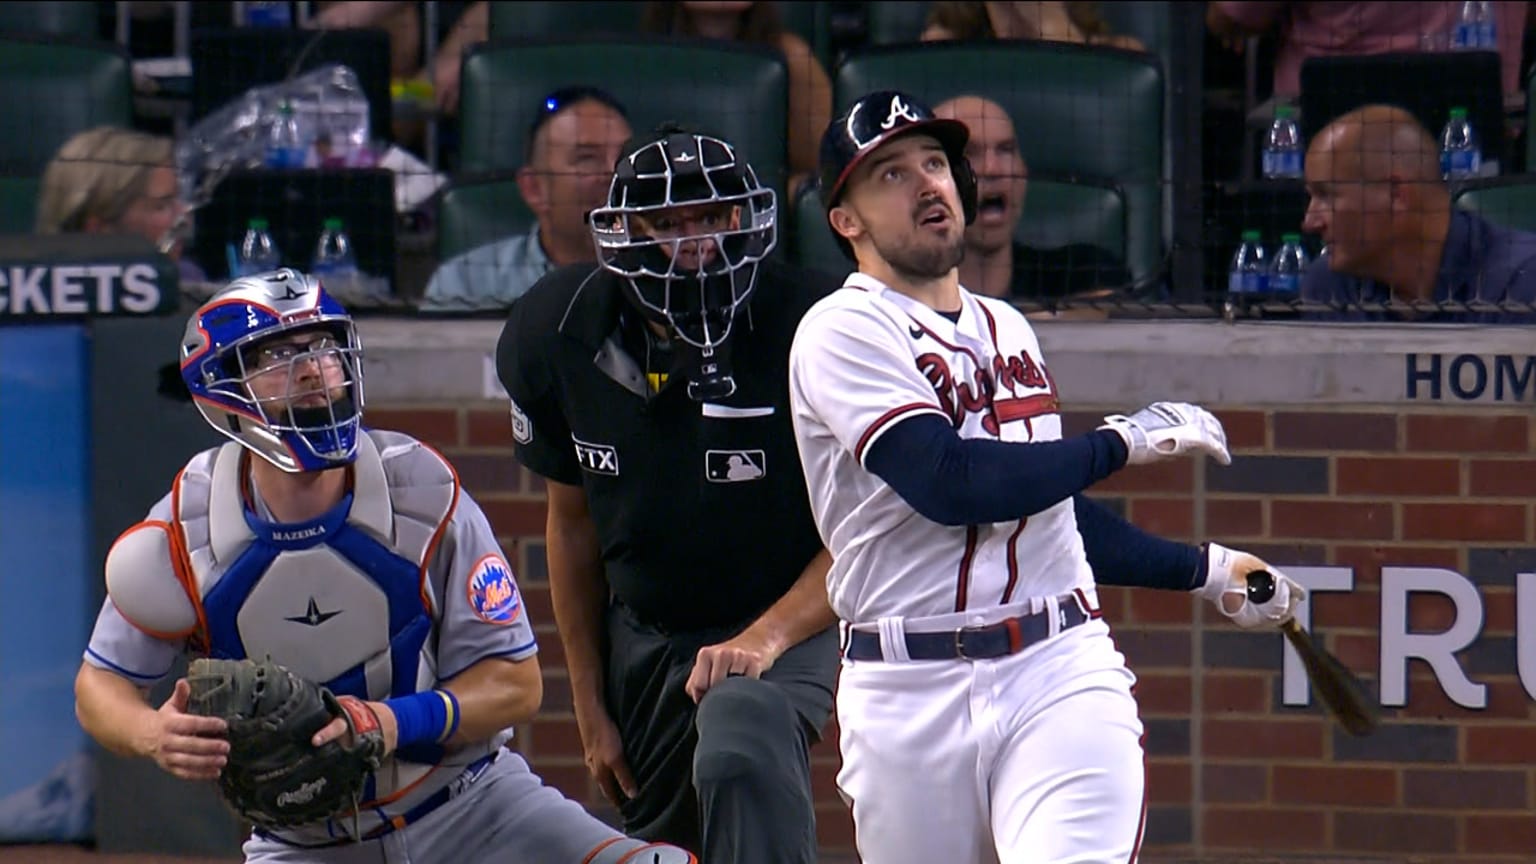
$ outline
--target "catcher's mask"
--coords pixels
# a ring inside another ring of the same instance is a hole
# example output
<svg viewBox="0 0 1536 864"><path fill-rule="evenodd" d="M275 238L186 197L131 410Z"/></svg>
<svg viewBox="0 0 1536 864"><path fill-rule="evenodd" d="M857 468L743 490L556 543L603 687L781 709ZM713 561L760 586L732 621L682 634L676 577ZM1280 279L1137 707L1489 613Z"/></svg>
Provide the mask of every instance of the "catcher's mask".
<svg viewBox="0 0 1536 864"><path fill-rule="evenodd" d="M688 395L697 400L722 399L735 391L728 355L729 339L737 312L753 293L760 263L777 245L775 191L760 185L752 168L723 140L668 125L637 145L626 147L612 179L606 206L592 211L589 221L601 266L622 278L625 296L648 320L664 326L679 348L681 371L689 378Z"/></svg>
<svg viewBox="0 0 1536 864"><path fill-rule="evenodd" d="M181 374L198 409L213 428L279 468L292 473L322 470L351 463L355 459L364 400L361 376L361 349L353 321L343 307L326 293L317 278L286 268L235 279L196 310L187 324L181 347Z"/></svg>

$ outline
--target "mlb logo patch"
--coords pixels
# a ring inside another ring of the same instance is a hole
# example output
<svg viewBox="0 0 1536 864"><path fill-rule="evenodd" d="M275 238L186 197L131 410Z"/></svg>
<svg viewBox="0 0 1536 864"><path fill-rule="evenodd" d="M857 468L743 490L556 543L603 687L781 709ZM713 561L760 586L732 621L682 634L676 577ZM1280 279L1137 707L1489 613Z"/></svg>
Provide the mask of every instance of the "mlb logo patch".
<svg viewBox="0 0 1536 864"><path fill-rule="evenodd" d="M745 482L761 479L766 474L766 458L763 450L708 450L705 461L706 477L710 482L723 483Z"/></svg>
<svg viewBox="0 0 1536 864"><path fill-rule="evenodd" d="M518 620L521 610L521 601L510 568L500 556L494 553L483 556L472 569L468 579L466 589L469 603L476 616L487 623L509 626Z"/></svg>

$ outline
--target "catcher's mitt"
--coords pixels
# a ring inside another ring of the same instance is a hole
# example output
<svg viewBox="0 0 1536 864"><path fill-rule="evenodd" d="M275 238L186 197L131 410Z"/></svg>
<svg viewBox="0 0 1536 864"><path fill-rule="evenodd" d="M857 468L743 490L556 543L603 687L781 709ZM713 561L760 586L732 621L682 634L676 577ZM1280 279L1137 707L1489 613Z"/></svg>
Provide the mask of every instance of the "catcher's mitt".
<svg viewBox="0 0 1536 864"><path fill-rule="evenodd" d="M272 661L196 659L192 662L187 677L190 687L189 712L222 718L228 723L229 757L218 782L229 805L258 826L270 829L297 826L355 810L367 776L379 766L385 744L374 711L353 696L336 697L325 687L303 679ZM313 735L339 715L347 720L352 734L316 747L311 742Z"/></svg>

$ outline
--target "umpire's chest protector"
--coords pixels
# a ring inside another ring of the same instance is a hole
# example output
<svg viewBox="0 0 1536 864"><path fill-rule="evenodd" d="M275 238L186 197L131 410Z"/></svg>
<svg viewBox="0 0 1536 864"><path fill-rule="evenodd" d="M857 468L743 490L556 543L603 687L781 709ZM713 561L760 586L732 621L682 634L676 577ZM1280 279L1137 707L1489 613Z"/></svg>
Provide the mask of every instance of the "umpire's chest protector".
<svg viewBox="0 0 1536 864"><path fill-rule="evenodd" d="M180 530L144 531L125 536L108 556L108 593L125 616L147 631L183 636L215 658L270 658L303 677L329 686L335 692L373 700L414 692L435 675L430 636L440 610L441 578L431 579L428 566L457 504L459 486L451 469L436 453L401 434L373 431L361 437L348 500L312 522L279 525L259 520L245 502L242 449L233 442L195 457L181 473L172 492L173 521Z"/></svg>

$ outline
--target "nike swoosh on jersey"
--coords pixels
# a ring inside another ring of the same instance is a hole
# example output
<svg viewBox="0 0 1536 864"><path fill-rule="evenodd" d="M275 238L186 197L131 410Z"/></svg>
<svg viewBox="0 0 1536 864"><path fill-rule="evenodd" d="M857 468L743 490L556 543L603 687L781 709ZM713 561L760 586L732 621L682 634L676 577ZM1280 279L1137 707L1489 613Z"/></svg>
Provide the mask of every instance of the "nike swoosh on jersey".
<svg viewBox="0 0 1536 864"><path fill-rule="evenodd" d="M705 402L701 404L702 416L708 418L737 419L769 416L773 414L775 410L774 406L751 406L737 407Z"/></svg>
<svg viewBox="0 0 1536 864"><path fill-rule="evenodd" d="M923 328L914 325L909 327L909 332L914 339L921 339L925 332Z"/></svg>

